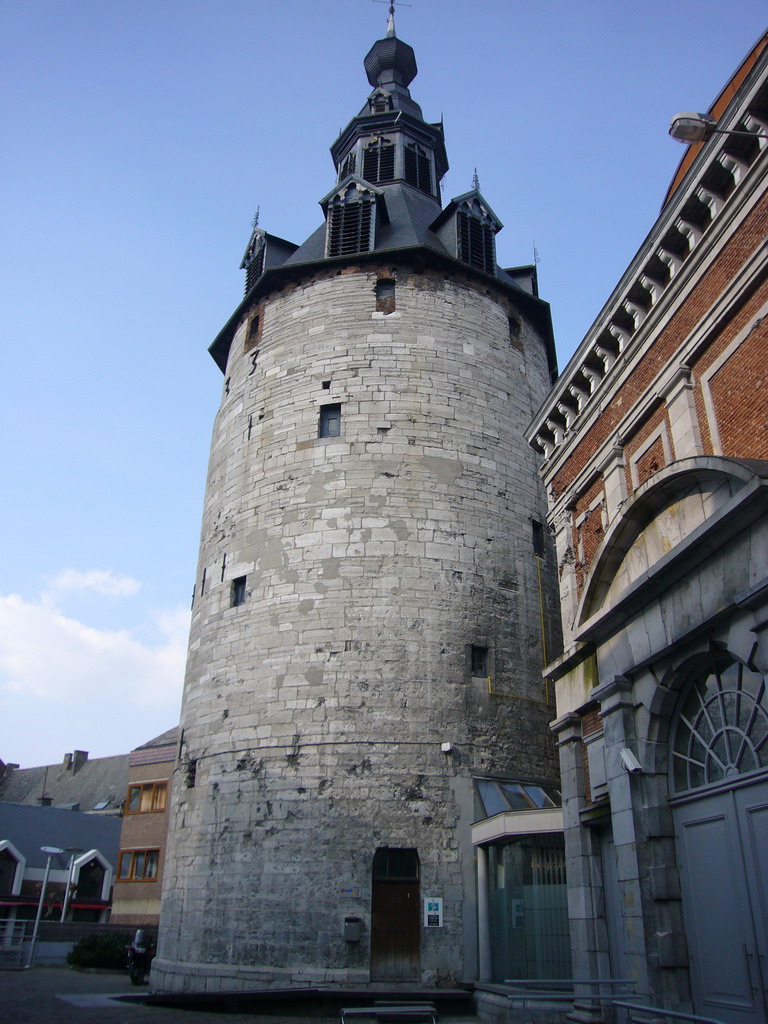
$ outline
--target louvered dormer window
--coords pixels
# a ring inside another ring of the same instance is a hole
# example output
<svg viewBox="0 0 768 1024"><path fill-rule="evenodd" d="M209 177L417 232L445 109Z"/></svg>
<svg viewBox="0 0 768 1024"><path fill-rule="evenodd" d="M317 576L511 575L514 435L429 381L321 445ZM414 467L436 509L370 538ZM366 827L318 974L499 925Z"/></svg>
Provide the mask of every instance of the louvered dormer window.
<svg viewBox="0 0 768 1024"><path fill-rule="evenodd" d="M392 183L395 178L395 145L387 140L379 140L367 146L363 156L363 178L372 184L383 184Z"/></svg>
<svg viewBox="0 0 768 1024"><path fill-rule="evenodd" d="M429 194L433 194L431 165L429 156L426 150L415 144L407 144L404 153L404 176L407 183Z"/></svg>
<svg viewBox="0 0 768 1024"><path fill-rule="evenodd" d="M327 253L329 257L369 252L373 244L373 238L375 207L375 197L369 194L362 193L352 186L343 194L337 194L328 206L327 221Z"/></svg>
<svg viewBox="0 0 768 1024"><path fill-rule="evenodd" d="M490 274L495 274L495 232L489 224L475 215L460 210L457 214L457 252L458 258L467 264Z"/></svg>
<svg viewBox="0 0 768 1024"><path fill-rule="evenodd" d="M372 114L386 113L392 109L392 103L391 94L381 91L373 94L370 98L369 105Z"/></svg>
<svg viewBox="0 0 768 1024"><path fill-rule="evenodd" d="M247 294L264 272L266 244L263 235L256 234L253 239L249 251L246 256L244 262L244 266L246 271L245 292Z"/></svg>

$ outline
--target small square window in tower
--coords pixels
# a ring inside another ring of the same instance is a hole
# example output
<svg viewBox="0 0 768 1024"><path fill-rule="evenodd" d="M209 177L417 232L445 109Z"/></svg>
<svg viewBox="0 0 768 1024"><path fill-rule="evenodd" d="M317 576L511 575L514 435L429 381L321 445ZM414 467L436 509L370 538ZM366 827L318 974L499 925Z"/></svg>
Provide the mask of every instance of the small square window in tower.
<svg viewBox="0 0 768 1024"><path fill-rule="evenodd" d="M484 678L488 676L488 651L487 647L478 645L472 645L470 651L471 673L472 677L480 677Z"/></svg>
<svg viewBox="0 0 768 1024"><path fill-rule="evenodd" d="M341 405L337 403L321 406L320 411L318 437L333 437L340 436L341 432Z"/></svg>
<svg viewBox="0 0 768 1024"><path fill-rule="evenodd" d="M396 286L394 280L386 278L382 278L377 281L376 286L376 312L391 313L395 311Z"/></svg>
<svg viewBox="0 0 768 1024"><path fill-rule="evenodd" d="M243 576L234 579L232 582L231 597L231 603L232 607L241 605L246 602L247 592L247 577Z"/></svg>

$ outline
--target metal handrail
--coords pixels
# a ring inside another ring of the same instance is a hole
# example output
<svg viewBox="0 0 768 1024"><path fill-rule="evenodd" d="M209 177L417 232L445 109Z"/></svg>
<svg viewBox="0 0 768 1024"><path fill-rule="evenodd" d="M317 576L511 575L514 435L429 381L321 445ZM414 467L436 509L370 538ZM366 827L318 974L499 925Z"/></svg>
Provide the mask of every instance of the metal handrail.
<svg viewBox="0 0 768 1024"><path fill-rule="evenodd" d="M593 985L600 986L605 985L609 986L635 984L637 979L596 978L582 978L550 979L505 979L504 984L511 986L560 986Z"/></svg>
<svg viewBox="0 0 768 1024"><path fill-rule="evenodd" d="M633 996L636 979L622 978L569 978L567 979L506 979L504 984L516 990L506 994L509 1000L520 1000L525 1006L529 1003L572 1003L576 1002L597 1003L612 1003L620 996Z"/></svg>
<svg viewBox="0 0 768 1024"><path fill-rule="evenodd" d="M718 1019L668 1010L657 1007L652 1007L617 1000L612 1003L616 1007L631 1011L635 1010L642 1014L644 1018L649 1016L656 1019L663 1018L691 1022L691 1024L726 1024ZM630 1020L635 1019L630 1011Z"/></svg>
<svg viewBox="0 0 768 1024"><path fill-rule="evenodd" d="M0 919L0 968L23 969L30 967L32 951L26 932L27 926L30 922L13 919Z"/></svg>

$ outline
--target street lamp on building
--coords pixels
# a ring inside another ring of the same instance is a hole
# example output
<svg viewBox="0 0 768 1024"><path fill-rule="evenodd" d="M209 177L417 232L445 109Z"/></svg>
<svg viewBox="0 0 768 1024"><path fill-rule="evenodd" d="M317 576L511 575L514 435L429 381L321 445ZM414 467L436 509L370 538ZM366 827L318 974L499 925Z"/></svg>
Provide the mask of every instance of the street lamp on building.
<svg viewBox="0 0 768 1024"><path fill-rule="evenodd" d="M761 134L743 129L718 129L716 120L706 113L684 112L675 116L671 122L669 129L669 135L676 140L689 145L707 141L714 134L738 135L755 137Z"/></svg>
<svg viewBox="0 0 768 1024"><path fill-rule="evenodd" d="M43 909L50 870L51 860L53 856L61 855L64 851L60 848L49 846L45 846L40 848L43 853L47 854L47 858L45 870L32 937L32 949L30 963L33 965L36 955L39 927Z"/></svg>

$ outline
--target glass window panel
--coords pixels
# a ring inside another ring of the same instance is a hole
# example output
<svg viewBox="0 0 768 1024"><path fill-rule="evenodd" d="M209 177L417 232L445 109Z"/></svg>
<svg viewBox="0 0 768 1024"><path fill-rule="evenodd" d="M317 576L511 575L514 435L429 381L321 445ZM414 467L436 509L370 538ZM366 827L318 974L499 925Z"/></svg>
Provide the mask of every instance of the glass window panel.
<svg viewBox="0 0 768 1024"><path fill-rule="evenodd" d="M537 808L551 807L555 806L554 802L541 787L526 784L523 788L525 792Z"/></svg>
<svg viewBox="0 0 768 1024"><path fill-rule="evenodd" d="M571 974L569 928L565 879L565 859L563 837L559 836L534 836L505 843L493 844L489 849L489 902L492 955L492 981L502 984L506 978L567 978Z"/></svg>
<svg viewBox="0 0 768 1024"><path fill-rule="evenodd" d="M136 786L129 789L128 802L128 812L134 812L139 811L140 807L141 791L141 786Z"/></svg>
<svg viewBox="0 0 768 1024"><path fill-rule="evenodd" d="M166 805L166 799L167 787L165 783L159 783L154 787L152 803L152 810L160 811L164 809Z"/></svg>
<svg viewBox="0 0 768 1024"><path fill-rule="evenodd" d="M509 810L509 805L500 792L496 783L489 780L478 780L476 785L485 809L486 816L489 817Z"/></svg>
<svg viewBox="0 0 768 1024"><path fill-rule="evenodd" d="M155 879L157 876L158 867L159 851L153 850L146 852L146 857L144 875L145 879Z"/></svg>
<svg viewBox="0 0 768 1024"><path fill-rule="evenodd" d="M709 667L698 677L692 680L682 701L675 725L673 748L675 755L673 771L674 788L676 792L713 783L764 767L768 761L764 740L768 723L768 710L764 677L726 654L714 658Z"/></svg>
<svg viewBox="0 0 768 1024"><path fill-rule="evenodd" d="M120 854L118 869L118 879L126 879L130 877L130 873L132 858L132 853L128 852L124 852Z"/></svg>
<svg viewBox="0 0 768 1024"><path fill-rule="evenodd" d="M142 878L144 873L145 851L134 851L133 858L133 871L132 876L135 878Z"/></svg>
<svg viewBox="0 0 768 1024"><path fill-rule="evenodd" d="M532 806L531 801L527 798L524 788L518 783L505 783L499 785L509 805L510 809L515 810L530 810Z"/></svg>

